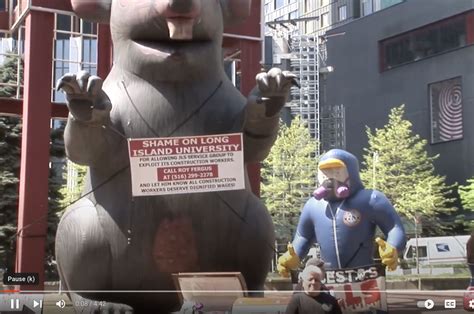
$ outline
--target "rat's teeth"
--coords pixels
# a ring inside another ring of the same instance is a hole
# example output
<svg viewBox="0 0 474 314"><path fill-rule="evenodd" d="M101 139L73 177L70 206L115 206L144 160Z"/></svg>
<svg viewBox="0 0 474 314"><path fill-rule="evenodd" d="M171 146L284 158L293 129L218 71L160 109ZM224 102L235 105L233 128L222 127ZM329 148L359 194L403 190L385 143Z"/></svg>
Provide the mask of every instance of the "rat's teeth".
<svg viewBox="0 0 474 314"><path fill-rule="evenodd" d="M169 18L168 20L167 18L167 23L169 31L169 36L171 39L178 40L191 40L193 35L192 32L193 34L194 19L173 18Z"/></svg>

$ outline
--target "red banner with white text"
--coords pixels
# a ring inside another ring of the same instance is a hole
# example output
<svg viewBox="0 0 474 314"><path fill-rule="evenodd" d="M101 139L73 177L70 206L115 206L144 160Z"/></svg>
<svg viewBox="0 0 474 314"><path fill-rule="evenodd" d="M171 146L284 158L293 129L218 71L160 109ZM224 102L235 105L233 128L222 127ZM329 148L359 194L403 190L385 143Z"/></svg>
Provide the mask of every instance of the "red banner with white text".
<svg viewBox="0 0 474 314"><path fill-rule="evenodd" d="M340 306L344 313L349 313L370 311L375 309L387 311L387 299L385 291L385 268L382 264L349 269L330 270L326 271L325 285L339 301Z"/></svg>

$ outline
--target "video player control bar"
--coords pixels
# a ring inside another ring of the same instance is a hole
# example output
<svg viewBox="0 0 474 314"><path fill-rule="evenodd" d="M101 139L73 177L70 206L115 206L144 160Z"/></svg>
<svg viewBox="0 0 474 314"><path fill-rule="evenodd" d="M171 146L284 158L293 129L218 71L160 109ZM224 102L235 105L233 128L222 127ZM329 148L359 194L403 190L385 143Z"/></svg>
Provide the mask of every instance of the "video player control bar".
<svg viewBox="0 0 474 314"><path fill-rule="evenodd" d="M40 294L0 294L0 313L10 313L14 312L25 313L34 313L41 314L42 312L44 295Z"/></svg>

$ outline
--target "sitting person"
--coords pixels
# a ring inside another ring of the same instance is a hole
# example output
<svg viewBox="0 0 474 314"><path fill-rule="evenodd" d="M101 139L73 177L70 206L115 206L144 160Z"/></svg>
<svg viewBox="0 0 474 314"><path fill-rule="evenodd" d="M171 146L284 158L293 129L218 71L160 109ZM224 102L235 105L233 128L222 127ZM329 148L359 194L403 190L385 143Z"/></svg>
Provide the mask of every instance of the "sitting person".
<svg viewBox="0 0 474 314"><path fill-rule="evenodd" d="M327 293L322 293L322 281L325 276L323 269L319 266L309 263L300 275L300 280L303 290L302 292L296 293L293 295L286 309L286 314L317 314L328 313L337 314L342 313L337 301L334 297Z"/></svg>
<svg viewBox="0 0 474 314"><path fill-rule="evenodd" d="M318 258L313 257L308 259L305 263L304 267L309 267L307 266L313 265L319 267L325 274L325 267L324 269L325 264L324 261ZM301 274L298 282L295 286L294 289L294 293L298 293L302 291L303 291L302 281L301 278ZM324 292L329 293L329 291L325 285L321 283L321 291Z"/></svg>

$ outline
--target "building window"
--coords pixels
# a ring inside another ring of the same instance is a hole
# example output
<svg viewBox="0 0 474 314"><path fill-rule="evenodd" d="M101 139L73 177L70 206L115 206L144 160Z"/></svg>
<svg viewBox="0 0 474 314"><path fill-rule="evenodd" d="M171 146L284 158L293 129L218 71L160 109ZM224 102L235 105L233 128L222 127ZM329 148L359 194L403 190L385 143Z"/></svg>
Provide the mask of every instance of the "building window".
<svg viewBox="0 0 474 314"><path fill-rule="evenodd" d="M431 119L431 143L440 143L460 139L464 138L463 137L462 86L461 77L451 79L429 84L429 95Z"/></svg>
<svg viewBox="0 0 474 314"><path fill-rule="evenodd" d="M360 8L362 17L363 16L368 15L375 12L379 11L382 7L382 2L380 2L384 0L362 0L361 2L361 6ZM389 1L388 3L384 3L383 6L385 8L391 6L393 1ZM400 3L398 2L402 2L398 0L394 2Z"/></svg>
<svg viewBox="0 0 474 314"><path fill-rule="evenodd" d="M315 31L314 26L314 21L310 20L306 21L305 22L305 26L306 32L305 32L306 34L310 34L314 32Z"/></svg>
<svg viewBox="0 0 474 314"><path fill-rule="evenodd" d="M24 67L23 61L24 53L24 48L25 28L22 24L14 33L10 34L1 33L4 37L0 38L0 65L8 70L3 72L3 82L0 82L0 87L1 91L0 96L5 97L10 97L19 99L23 98L23 84L22 86L23 79L22 74Z"/></svg>
<svg viewBox="0 0 474 314"><path fill-rule="evenodd" d="M321 28L323 28L329 26L329 13L323 13L321 16L321 24L320 22Z"/></svg>
<svg viewBox="0 0 474 314"><path fill-rule="evenodd" d="M338 13L339 21L342 21L347 19L347 6L345 5L338 7Z"/></svg>
<svg viewBox="0 0 474 314"><path fill-rule="evenodd" d="M295 19L299 18L298 17L298 11L293 11L289 13L289 18L290 20Z"/></svg>
<svg viewBox="0 0 474 314"><path fill-rule="evenodd" d="M361 16L365 16L394 5L402 2L406 0L360 0L360 4Z"/></svg>
<svg viewBox="0 0 474 314"><path fill-rule="evenodd" d="M419 246L418 247L418 257L421 258L427 257L427 248L425 245L421 245ZM415 255L416 257L416 247L411 245L407 251L407 258L413 258Z"/></svg>
<svg viewBox="0 0 474 314"><path fill-rule="evenodd" d="M373 4L372 0L362 0L361 3L361 16L365 16L371 14L373 11Z"/></svg>
<svg viewBox="0 0 474 314"><path fill-rule="evenodd" d="M275 0L274 3L274 8L277 9L283 6L284 6L285 2L285 0Z"/></svg>
<svg viewBox="0 0 474 314"><path fill-rule="evenodd" d="M304 12L306 13L310 12L314 10L313 5L313 1L315 0L304 0Z"/></svg>
<svg viewBox="0 0 474 314"><path fill-rule="evenodd" d="M381 0L380 3L380 9L383 9L392 6L396 4L398 4L404 1L405 0Z"/></svg>
<svg viewBox="0 0 474 314"><path fill-rule="evenodd" d="M54 77L53 82L55 82L66 73L75 73L83 69L93 75L97 75L97 24L84 21L75 16L56 14L56 21L54 46ZM60 102L64 102L65 98L64 93L56 91L53 86L53 101Z"/></svg>
<svg viewBox="0 0 474 314"><path fill-rule="evenodd" d="M392 67L419 60L441 53L465 46L468 44L466 40L467 29L466 14L438 22L409 32L380 42L381 64L381 70L387 70L392 68Z"/></svg>
<svg viewBox="0 0 474 314"><path fill-rule="evenodd" d="M330 1L331 0L320 0L320 6L322 7L328 5L329 5Z"/></svg>
<svg viewBox="0 0 474 314"><path fill-rule="evenodd" d="M268 3L267 2L264 6L264 14L268 14L270 10L270 4Z"/></svg>

